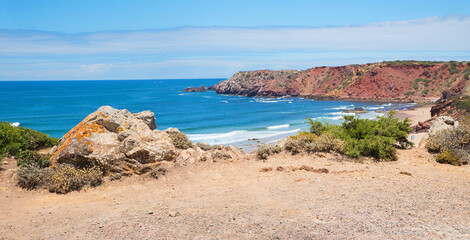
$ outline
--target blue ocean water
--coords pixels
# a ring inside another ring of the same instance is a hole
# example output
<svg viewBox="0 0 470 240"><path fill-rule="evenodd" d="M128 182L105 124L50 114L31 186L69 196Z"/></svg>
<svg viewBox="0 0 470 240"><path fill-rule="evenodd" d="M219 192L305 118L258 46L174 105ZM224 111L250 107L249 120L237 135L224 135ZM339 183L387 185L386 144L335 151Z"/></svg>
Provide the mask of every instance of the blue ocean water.
<svg viewBox="0 0 470 240"><path fill-rule="evenodd" d="M127 109L132 112L150 110L156 114L157 128L163 130L169 127L175 127L187 134L194 141L201 141L213 144L240 144L250 139L256 138L263 142L274 141L308 128L305 122L306 117L327 121L333 124L339 123L343 114L341 110L362 107L371 111L360 117L372 118L380 114L373 111L378 109L405 108L412 106L407 104L382 104L366 102L338 101L317 101L299 98L279 98L275 99L220 95L210 91L203 93L182 93L183 89L190 86L213 85L224 79L183 79L179 80L124 80L88 81L0 81L0 121L7 121L40 131L59 138L83 119L102 105L108 105L120 109Z"/></svg>

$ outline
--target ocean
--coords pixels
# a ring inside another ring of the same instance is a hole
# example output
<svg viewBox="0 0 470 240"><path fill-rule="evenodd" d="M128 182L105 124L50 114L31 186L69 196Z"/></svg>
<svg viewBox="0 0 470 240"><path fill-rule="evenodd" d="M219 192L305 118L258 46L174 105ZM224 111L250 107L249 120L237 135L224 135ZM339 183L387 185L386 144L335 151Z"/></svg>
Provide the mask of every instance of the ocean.
<svg viewBox="0 0 470 240"><path fill-rule="evenodd" d="M225 79L181 79L177 80L122 80L90 81L0 81L0 121L6 121L43 132L51 136L60 138L89 114L105 104L118 109L127 109L133 113L146 110L154 112L156 116L157 129L163 130L170 127L174 127L187 134L192 141L214 144L230 144L252 150L260 142L274 142L308 128L305 118L309 117L321 121L327 121L332 124L340 124L343 110L362 107L370 112L359 115L364 118L374 118L382 114L374 110L404 109L412 107L412 104L384 104L369 102L339 101L317 101L309 99L285 97L281 98L267 98L219 95L211 91L200 93L185 93L180 90L192 86L211 86Z"/></svg>

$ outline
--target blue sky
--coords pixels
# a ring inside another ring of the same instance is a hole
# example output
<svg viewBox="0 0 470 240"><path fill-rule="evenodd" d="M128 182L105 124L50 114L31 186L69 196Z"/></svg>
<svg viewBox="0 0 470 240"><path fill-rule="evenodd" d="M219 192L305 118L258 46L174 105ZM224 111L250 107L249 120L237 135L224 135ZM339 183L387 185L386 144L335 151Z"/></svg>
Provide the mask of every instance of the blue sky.
<svg viewBox="0 0 470 240"><path fill-rule="evenodd" d="M401 59L438 60L470 60L470 1L333 1L302 1L298 0L282 1L154 1L88 0L72 1L0 0L0 80L134 79L230 77L235 71L262 69L304 69L316 66L362 63Z"/></svg>

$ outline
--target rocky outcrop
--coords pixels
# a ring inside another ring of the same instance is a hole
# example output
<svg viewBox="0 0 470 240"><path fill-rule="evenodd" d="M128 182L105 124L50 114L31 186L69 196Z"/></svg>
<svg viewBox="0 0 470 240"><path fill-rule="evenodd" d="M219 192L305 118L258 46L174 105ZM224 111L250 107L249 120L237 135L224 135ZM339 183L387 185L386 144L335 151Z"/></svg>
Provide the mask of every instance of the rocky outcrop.
<svg viewBox="0 0 470 240"><path fill-rule="evenodd" d="M439 132L444 130L447 129L451 129L457 127L458 127L459 124L457 120L456 122L452 117L446 116L442 116L433 121L429 129L429 136L432 136Z"/></svg>
<svg viewBox="0 0 470 240"><path fill-rule="evenodd" d="M181 91L186 92L206 92L207 90L207 88L203 85L199 87L189 87Z"/></svg>
<svg viewBox="0 0 470 240"><path fill-rule="evenodd" d="M354 113L356 114L367 113L368 111L360 107L356 107L356 108L349 110L344 110L341 112L346 113Z"/></svg>
<svg viewBox="0 0 470 240"><path fill-rule="evenodd" d="M464 89L467 84L466 73L470 72L469 63L445 62L385 62L361 65L353 65L334 67L317 67L302 71L287 70L279 71L262 70L236 73L232 77L209 88L220 94L232 94L248 96L264 96L273 97L290 95L306 97L324 100L344 99L359 100L410 101L434 101L440 98L444 90L448 90L447 95L452 96Z"/></svg>
<svg viewBox="0 0 470 240"><path fill-rule="evenodd" d="M108 106L103 106L93 113L89 115L62 138L58 147L53 150L51 160L54 166L64 163L68 163L79 167L97 165L101 167L107 172L118 172L125 175L145 173L163 161L176 162L182 165L199 161L212 161L212 151L206 152L195 146L185 150L177 149L169 135L169 131L173 132L179 130L172 128L162 131L156 129L155 116L152 112L148 111L133 114L126 110L118 110ZM231 154L232 148L225 154Z"/></svg>

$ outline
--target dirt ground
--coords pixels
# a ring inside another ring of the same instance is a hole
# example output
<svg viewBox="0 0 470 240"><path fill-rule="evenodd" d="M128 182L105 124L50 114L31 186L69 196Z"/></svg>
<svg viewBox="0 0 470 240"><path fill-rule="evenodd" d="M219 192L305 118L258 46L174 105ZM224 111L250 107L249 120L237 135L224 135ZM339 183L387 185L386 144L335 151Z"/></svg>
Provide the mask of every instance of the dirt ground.
<svg viewBox="0 0 470 240"><path fill-rule="evenodd" d="M399 160L395 162L378 163L374 162L356 163L331 154L302 155L279 154L270 158L265 162L253 159L236 162L199 163L189 166L171 168L166 176L157 180L142 176L126 177L119 181L106 181L104 185L64 195L50 193L46 190L27 191L16 187L12 169L0 171L0 239L470 239L470 165L459 167L439 164L423 149L399 150ZM14 163L10 161L5 168L14 168ZM303 170L297 170L304 164Z"/></svg>

